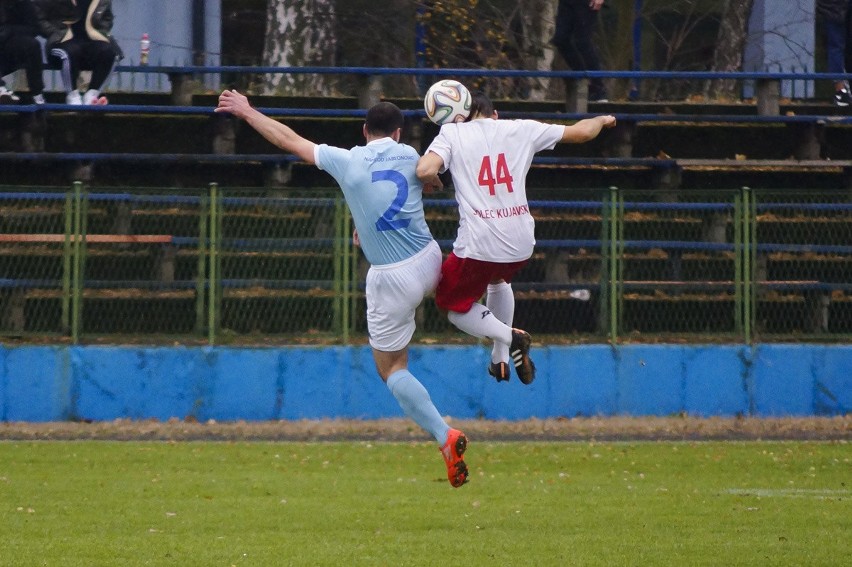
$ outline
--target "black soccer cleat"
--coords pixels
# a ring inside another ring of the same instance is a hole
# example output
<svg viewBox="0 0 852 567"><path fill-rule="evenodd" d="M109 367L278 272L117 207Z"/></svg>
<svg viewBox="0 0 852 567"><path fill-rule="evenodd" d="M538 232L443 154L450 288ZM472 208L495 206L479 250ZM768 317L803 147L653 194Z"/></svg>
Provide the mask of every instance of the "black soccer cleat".
<svg viewBox="0 0 852 567"><path fill-rule="evenodd" d="M514 364L516 371L521 382L526 385L532 383L535 378L535 366L529 355L531 344L531 336L525 331L518 329L512 329L512 341L510 347L510 356Z"/></svg>
<svg viewBox="0 0 852 567"><path fill-rule="evenodd" d="M489 364L487 371L490 375L495 378L497 382L505 381L509 381L510 377L510 372L508 364L504 362L500 362L496 363L493 362Z"/></svg>

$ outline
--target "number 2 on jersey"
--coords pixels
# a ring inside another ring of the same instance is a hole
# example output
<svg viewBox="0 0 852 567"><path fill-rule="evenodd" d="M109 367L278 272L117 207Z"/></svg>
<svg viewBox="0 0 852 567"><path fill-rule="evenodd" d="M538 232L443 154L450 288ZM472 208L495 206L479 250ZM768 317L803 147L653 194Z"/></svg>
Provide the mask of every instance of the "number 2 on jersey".
<svg viewBox="0 0 852 567"><path fill-rule="evenodd" d="M400 211L408 198L409 190L408 182L404 175L394 170L382 170L373 172L371 181L375 183L379 181L391 181L397 186L397 194L394 200L382 216L377 220L375 224L377 231L398 230L408 227L412 219L407 218L399 219L394 218Z"/></svg>
<svg viewBox="0 0 852 567"><path fill-rule="evenodd" d="M504 153L499 153L496 158L496 168L492 168L491 156L483 156L478 178L478 182L480 186L487 187L490 195L495 195L495 188L497 184L505 184L508 192L513 192L513 185L512 187L513 178L510 174Z"/></svg>

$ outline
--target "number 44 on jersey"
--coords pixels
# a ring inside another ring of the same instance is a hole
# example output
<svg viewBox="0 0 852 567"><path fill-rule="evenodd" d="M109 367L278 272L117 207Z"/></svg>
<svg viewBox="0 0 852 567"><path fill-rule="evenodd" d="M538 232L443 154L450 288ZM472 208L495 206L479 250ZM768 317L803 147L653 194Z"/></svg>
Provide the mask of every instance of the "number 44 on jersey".
<svg viewBox="0 0 852 567"><path fill-rule="evenodd" d="M496 156L495 167L492 167L492 161L491 156L484 156L482 160L478 177L478 182L481 187L488 187L489 195L495 195L495 188L497 184L505 185L509 193L513 192L513 188L512 184L513 180L507 164L505 153L501 153Z"/></svg>

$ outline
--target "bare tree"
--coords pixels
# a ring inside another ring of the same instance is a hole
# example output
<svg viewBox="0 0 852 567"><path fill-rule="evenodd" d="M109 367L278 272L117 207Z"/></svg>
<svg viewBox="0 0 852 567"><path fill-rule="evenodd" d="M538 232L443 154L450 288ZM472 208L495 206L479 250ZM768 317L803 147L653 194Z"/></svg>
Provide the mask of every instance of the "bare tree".
<svg viewBox="0 0 852 567"><path fill-rule="evenodd" d="M699 0L677 0L673 2L657 6L645 6L641 15L645 29L654 35L657 46L652 68L661 70L688 71L707 70L707 63L711 58L711 53L708 47L698 40L700 30L711 24L715 13L707 9ZM685 81L654 79L642 82L643 96L652 99L676 99L694 91L696 87Z"/></svg>
<svg viewBox="0 0 852 567"><path fill-rule="evenodd" d="M336 24L335 0L268 0L263 61L264 66L331 66L335 64L336 40L335 30ZM306 94L313 95L330 94L329 76L322 74L266 74L263 81L263 94Z"/></svg>
<svg viewBox="0 0 852 567"><path fill-rule="evenodd" d="M741 70L744 51L748 34L748 25L753 6L755 0L727 0L721 20L715 48L712 67L713 71L731 72ZM709 82L705 92L707 98L735 98L735 91L738 83L734 80L714 80Z"/></svg>
<svg viewBox="0 0 852 567"><path fill-rule="evenodd" d="M421 21L425 24L424 53L428 66L436 68L470 68L536 70L551 70L554 54L549 42L553 34L556 5L556 0L423 0L419 3ZM464 82L477 89L485 89L494 98L508 97L542 99L547 92L547 81L534 78L488 78L468 77Z"/></svg>
<svg viewBox="0 0 852 567"><path fill-rule="evenodd" d="M267 0L263 64L275 66L370 66L407 67L422 63L435 70L463 68L550 70L560 65L551 44L557 0L386 0L378 4L373 0ZM754 0L669 0L645 3L641 14L634 13L634 0L607 0L601 19L600 49L605 69L630 69L633 63L632 28L635 17L641 19L646 37L644 68L664 70L735 70L741 68L749 18ZM318 74L268 75L262 80L264 93L326 95L364 90L361 82L350 77ZM537 78L503 79L466 76L465 82L474 88L485 88L493 97L543 99L560 97L559 82ZM730 96L734 87L691 81L644 80L641 84L643 98L671 100L701 92L707 96ZM409 96L422 88L415 77L385 79L373 89L383 96ZM614 82L623 95L631 85L628 81Z"/></svg>
<svg viewBox="0 0 852 567"><path fill-rule="evenodd" d="M548 71L552 69L555 53L550 41L553 35L555 27L555 17L557 2L550 0L522 0L517 3L517 15L519 22L518 46L517 50L520 55L520 61L522 68L539 71ZM525 93L530 100L544 100L550 88L550 80L545 78L538 78L528 81Z"/></svg>

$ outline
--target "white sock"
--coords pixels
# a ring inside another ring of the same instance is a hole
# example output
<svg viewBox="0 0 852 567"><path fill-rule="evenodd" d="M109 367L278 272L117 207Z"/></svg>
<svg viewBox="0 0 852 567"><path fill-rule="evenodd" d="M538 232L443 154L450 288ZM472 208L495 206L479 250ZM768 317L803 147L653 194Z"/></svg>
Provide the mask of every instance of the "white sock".
<svg viewBox="0 0 852 567"><path fill-rule="evenodd" d="M505 343L507 349L511 343L512 337L512 329L497 319L490 310L483 305L475 302L467 313L448 312L448 318L451 323L461 330L471 335L481 338L489 338L493 340Z"/></svg>
<svg viewBox="0 0 852 567"><path fill-rule="evenodd" d="M512 327L515 305L514 297L511 285L505 282L494 284L489 284L487 289L486 302L486 307L493 313L496 318L507 326ZM499 341L495 341L492 350L491 359L492 363L503 362L509 361L509 345Z"/></svg>

